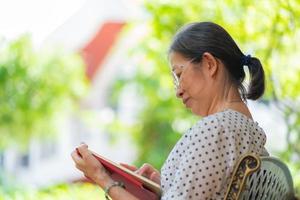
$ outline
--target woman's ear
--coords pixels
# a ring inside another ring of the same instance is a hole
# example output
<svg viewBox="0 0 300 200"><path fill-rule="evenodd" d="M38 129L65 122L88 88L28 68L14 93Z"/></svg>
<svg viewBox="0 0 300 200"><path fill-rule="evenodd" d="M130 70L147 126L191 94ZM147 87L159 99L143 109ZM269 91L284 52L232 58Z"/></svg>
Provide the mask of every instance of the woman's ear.
<svg viewBox="0 0 300 200"><path fill-rule="evenodd" d="M205 52L202 57L202 61L204 61L203 63L207 64L206 65L206 69L210 77L215 77L217 73L218 69L219 65L218 67L218 62L216 58L211 54L207 52Z"/></svg>

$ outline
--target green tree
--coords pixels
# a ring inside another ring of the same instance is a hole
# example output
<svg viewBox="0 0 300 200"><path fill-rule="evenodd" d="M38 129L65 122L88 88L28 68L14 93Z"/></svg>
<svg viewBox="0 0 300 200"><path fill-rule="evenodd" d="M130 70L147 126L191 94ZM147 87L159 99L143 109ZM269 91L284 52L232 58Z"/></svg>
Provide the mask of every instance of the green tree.
<svg viewBox="0 0 300 200"><path fill-rule="evenodd" d="M14 145L26 147L28 142L31 137L44 137L50 135L55 132L55 123L60 119L58 113L61 115L73 108L75 104L84 93L86 88L86 83L84 69L84 65L79 55L67 53L61 50L40 49L39 51L33 49L29 36L23 36L12 42L2 42L0 48L0 149L10 145Z"/></svg>
<svg viewBox="0 0 300 200"><path fill-rule="evenodd" d="M148 14L147 20L143 21L147 26L147 34L133 51L131 55L139 55L141 61L137 66L137 70L135 76L127 80L123 80L116 84L115 88L117 92L113 95L113 99L117 99L120 90L127 88L121 85L125 82L134 86L144 105L139 114L139 120L131 129L139 147L138 163L145 162L153 163L156 167L160 167L182 131L192 121L191 116L179 103L174 97L173 87L167 60L167 49L175 32L184 24L195 21L213 21L224 27L235 39L245 54L249 53L261 59L266 72L267 90L263 98L265 102L274 102L280 108L288 126L287 134L288 148L283 152L278 152L282 159L287 162L294 176L295 185L300 189L300 155L299 151L300 137L300 111L299 100L300 86L299 82L300 74L300 69L297 63L300 56L299 46L296 41L300 39L299 21L300 13L300 2L296 0L290 0L286 1L280 0L269 1L225 0L200 1L188 0L182 1L176 0L153 0L144 2L144 7ZM135 26L141 22L137 21L130 26Z"/></svg>
<svg viewBox="0 0 300 200"><path fill-rule="evenodd" d="M77 200L96 199L100 200L105 199L103 190L98 186L90 184L85 183L83 184L60 184L45 188L35 189L24 188L22 187L12 188L12 190L8 192L0 188L0 200L53 200L51 199L60 200Z"/></svg>

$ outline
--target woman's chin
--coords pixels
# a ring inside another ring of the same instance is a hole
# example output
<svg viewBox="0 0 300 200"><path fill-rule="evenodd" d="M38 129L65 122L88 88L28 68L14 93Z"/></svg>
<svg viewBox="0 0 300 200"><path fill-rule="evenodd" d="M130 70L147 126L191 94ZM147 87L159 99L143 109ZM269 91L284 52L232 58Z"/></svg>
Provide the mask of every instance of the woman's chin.
<svg viewBox="0 0 300 200"><path fill-rule="evenodd" d="M192 105L191 106L191 101L188 99L184 104L186 107L187 108L191 109Z"/></svg>
<svg viewBox="0 0 300 200"><path fill-rule="evenodd" d="M201 109L200 111L198 107L198 109L192 107L188 108L190 109L192 113L198 116L203 117L206 115L202 112L201 113Z"/></svg>
<svg viewBox="0 0 300 200"><path fill-rule="evenodd" d="M198 116L199 116L203 117L203 113L199 110L199 107L196 107L192 105L192 102L188 101L187 102L185 105L187 109L191 110L192 113Z"/></svg>

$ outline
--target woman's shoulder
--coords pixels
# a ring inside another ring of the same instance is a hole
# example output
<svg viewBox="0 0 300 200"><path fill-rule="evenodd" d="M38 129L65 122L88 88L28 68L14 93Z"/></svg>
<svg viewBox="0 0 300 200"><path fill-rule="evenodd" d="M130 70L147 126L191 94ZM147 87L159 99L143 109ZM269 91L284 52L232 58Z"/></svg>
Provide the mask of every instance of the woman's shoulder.
<svg viewBox="0 0 300 200"><path fill-rule="evenodd" d="M258 123L244 114L238 111L231 109L225 109L225 110L209 115L205 117L204 117L195 124L192 128L193 132L209 133L227 130L232 130L236 129L237 130L244 129L248 127L252 127L251 129L253 128L262 129L258 124Z"/></svg>
<svg viewBox="0 0 300 200"><path fill-rule="evenodd" d="M220 132L223 126L223 121L222 123L223 116L222 112L220 112L204 117L195 123L187 134L190 135L191 139L193 138L204 137L206 140L208 136L213 134L214 133Z"/></svg>
<svg viewBox="0 0 300 200"><path fill-rule="evenodd" d="M232 122L232 120L237 121L242 121L250 123L256 124L258 123L245 114L239 111L231 109L225 109L225 110L218 112L212 114L202 118L202 119L197 122L198 125L207 125L211 124L208 122L212 122L210 123L216 122L220 124L229 123L227 122Z"/></svg>

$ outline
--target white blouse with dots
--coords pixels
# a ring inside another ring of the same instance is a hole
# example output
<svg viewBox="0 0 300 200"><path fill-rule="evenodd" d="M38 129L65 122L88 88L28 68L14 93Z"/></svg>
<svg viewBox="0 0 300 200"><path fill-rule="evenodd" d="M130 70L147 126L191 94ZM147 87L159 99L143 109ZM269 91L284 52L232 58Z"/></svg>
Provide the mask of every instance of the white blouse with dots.
<svg viewBox="0 0 300 200"><path fill-rule="evenodd" d="M161 170L161 185L163 193L161 200L183 200L187 199L216 200L223 199L225 195L227 187L228 186L235 162L239 159L241 155L248 153L254 153L258 155L269 155L264 147L266 140L266 136L262 128L255 122L241 113L230 109L213 114L203 118L187 131L177 143L169 155Z"/></svg>

